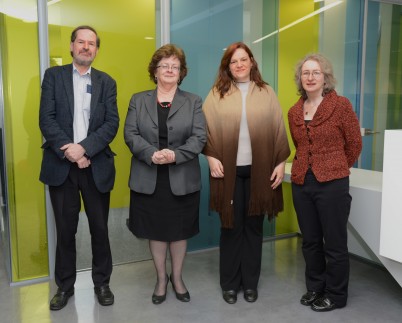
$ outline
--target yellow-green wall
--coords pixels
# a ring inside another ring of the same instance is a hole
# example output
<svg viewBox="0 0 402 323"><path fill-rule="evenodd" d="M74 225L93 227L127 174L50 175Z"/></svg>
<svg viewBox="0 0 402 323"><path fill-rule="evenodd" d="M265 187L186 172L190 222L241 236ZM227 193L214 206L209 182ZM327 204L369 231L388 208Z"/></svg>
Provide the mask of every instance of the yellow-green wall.
<svg viewBox="0 0 402 323"><path fill-rule="evenodd" d="M46 226L44 190L38 179L41 157L40 148L42 139L38 127L38 115L40 80L39 71L37 23L31 23L14 17L3 15L2 24L2 52L3 66L5 130L8 197L12 266L12 280L17 281L35 278L48 275L47 231Z"/></svg>
<svg viewBox="0 0 402 323"><path fill-rule="evenodd" d="M294 80L294 68L297 62L307 54L318 50L318 37L319 25L318 16L314 16L290 28L280 32L278 35L278 97L283 111L292 153L288 161L292 160L295 152L295 148L292 142L288 127L287 111L298 99L297 91ZM280 29L309 14L318 9L312 0L279 0L279 29ZM276 234L282 234L299 231L295 212L293 208L291 189L291 184L284 183L283 185L285 210L278 217L276 223Z"/></svg>

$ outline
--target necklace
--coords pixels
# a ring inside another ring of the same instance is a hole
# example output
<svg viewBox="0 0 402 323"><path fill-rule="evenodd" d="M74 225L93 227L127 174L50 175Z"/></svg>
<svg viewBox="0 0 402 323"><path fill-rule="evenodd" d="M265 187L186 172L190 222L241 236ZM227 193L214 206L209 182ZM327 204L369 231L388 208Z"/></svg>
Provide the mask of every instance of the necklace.
<svg viewBox="0 0 402 323"><path fill-rule="evenodd" d="M311 114L314 115L318 107L321 102L317 103L319 104L313 105L308 105L305 103L304 102L303 108L304 114L307 115Z"/></svg>
<svg viewBox="0 0 402 323"><path fill-rule="evenodd" d="M171 106L171 102L160 102L159 100L157 101L159 105L163 108L170 108Z"/></svg>
<svg viewBox="0 0 402 323"><path fill-rule="evenodd" d="M305 114L306 115L310 114L309 113L306 109Z"/></svg>
<svg viewBox="0 0 402 323"><path fill-rule="evenodd" d="M162 87L158 85L157 90L157 96L158 102L168 103L172 102L173 99L177 89L177 85L175 86L171 89L167 90Z"/></svg>

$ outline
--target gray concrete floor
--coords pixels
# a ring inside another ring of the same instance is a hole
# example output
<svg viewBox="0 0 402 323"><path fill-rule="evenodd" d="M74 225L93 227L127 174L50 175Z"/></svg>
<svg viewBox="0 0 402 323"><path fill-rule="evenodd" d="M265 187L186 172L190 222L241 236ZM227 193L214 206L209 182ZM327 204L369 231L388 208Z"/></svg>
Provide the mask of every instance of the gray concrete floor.
<svg viewBox="0 0 402 323"><path fill-rule="evenodd" d="M237 304L229 305L223 301L219 285L218 262L219 249L187 254L183 277L191 295L191 303L180 303L175 297L170 284L168 288L167 300L162 305L152 305L151 298L155 282L155 275L152 261L145 261L115 266L111 282L111 287L115 295L115 304L105 308L98 304L94 296L90 271L79 272L75 289L75 294L64 309L56 312L49 311L49 301L57 289L53 280L31 285L10 287L7 281L2 262L0 268L0 323L7 323L45 323L49 322L64 323L109 323L138 322L142 323L165 322L185 323L206 322L296 322L300 323L309 322L366 322L402 322L402 289L385 269L352 258L348 305L344 308L325 313L317 313L299 303L300 296L305 292L304 277L304 261L300 249L301 239L297 237L265 242L263 246L263 260L258 299L256 303L247 303L240 292Z"/></svg>

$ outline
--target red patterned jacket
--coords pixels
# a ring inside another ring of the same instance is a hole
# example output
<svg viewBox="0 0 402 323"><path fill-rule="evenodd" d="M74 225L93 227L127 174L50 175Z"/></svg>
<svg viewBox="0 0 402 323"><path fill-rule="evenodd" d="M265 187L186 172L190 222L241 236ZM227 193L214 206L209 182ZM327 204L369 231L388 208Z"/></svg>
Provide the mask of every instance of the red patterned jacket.
<svg viewBox="0 0 402 323"><path fill-rule="evenodd" d="M291 181L296 184L303 184L306 172L310 166L312 170L319 182L325 182L349 176L350 172L349 168L353 166L354 162L357 160L362 148L362 142L359 122L350 102L347 98L340 96L334 90L325 95L312 120L306 125L304 120L303 111L304 98L300 98L292 108L288 111L288 117L291 135L296 149L296 153L293 161L291 175Z"/></svg>

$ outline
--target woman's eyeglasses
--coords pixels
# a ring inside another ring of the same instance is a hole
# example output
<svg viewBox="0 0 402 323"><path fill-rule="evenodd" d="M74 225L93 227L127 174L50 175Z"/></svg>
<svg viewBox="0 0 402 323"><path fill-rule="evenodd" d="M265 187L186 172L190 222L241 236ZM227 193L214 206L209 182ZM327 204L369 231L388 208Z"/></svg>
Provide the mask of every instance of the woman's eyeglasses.
<svg viewBox="0 0 402 323"><path fill-rule="evenodd" d="M174 71L172 72L176 72L180 71L180 66L174 65L162 64L164 65L160 65L156 67L159 68L160 68L165 71L170 70Z"/></svg>
<svg viewBox="0 0 402 323"><path fill-rule="evenodd" d="M301 75L301 76L303 76L301 77L306 79L310 77L311 74L312 76L312 77L316 79L320 77L323 73L321 71L315 70L317 71L303 71Z"/></svg>

